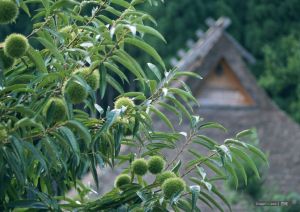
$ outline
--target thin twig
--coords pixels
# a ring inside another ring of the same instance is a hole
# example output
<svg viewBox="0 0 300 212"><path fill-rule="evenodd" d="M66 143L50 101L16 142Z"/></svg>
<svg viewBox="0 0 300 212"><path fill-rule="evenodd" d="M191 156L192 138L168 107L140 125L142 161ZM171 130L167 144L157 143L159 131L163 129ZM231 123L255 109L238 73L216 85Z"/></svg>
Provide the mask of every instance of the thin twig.
<svg viewBox="0 0 300 212"><path fill-rule="evenodd" d="M183 152L186 148L191 142L194 137L195 133L195 131L192 131L189 136L186 140L184 144L182 146L180 150L176 155L171 162L169 162L166 168L166 170L174 163Z"/></svg>
<svg viewBox="0 0 300 212"><path fill-rule="evenodd" d="M205 160L201 160L199 163L196 164L184 173L180 176L183 177L187 175L192 171L199 165L200 165L204 162L208 160L217 154L219 153L215 152L205 158L203 159Z"/></svg>

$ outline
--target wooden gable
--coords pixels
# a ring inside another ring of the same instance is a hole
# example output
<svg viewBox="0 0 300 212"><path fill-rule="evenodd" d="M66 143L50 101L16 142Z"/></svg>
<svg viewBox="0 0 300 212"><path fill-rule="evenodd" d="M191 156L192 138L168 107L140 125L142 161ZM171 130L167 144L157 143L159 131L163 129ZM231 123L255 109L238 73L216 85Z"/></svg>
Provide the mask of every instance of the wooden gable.
<svg viewBox="0 0 300 212"><path fill-rule="evenodd" d="M197 88L196 92L201 106L234 106L239 107L251 106L255 105L255 103L242 84L234 72L228 64L223 58L214 69L210 71L208 75L205 78L203 82L201 82L199 87Z"/></svg>

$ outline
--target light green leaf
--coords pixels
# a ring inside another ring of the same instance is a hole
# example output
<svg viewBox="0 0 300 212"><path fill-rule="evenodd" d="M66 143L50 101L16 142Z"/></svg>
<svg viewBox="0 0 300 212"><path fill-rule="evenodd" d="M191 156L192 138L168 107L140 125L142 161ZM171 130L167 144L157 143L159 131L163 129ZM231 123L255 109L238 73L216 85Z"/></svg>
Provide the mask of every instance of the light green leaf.
<svg viewBox="0 0 300 212"><path fill-rule="evenodd" d="M208 129L214 128L224 130L222 131L227 132L227 129L225 127L218 123L214 122L208 122L204 124L199 127L199 129L203 129L210 128Z"/></svg>
<svg viewBox="0 0 300 212"><path fill-rule="evenodd" d="M236 190L238 187L238 178L236 173L233 167L228 162L224 164L225 169L229 172L231 179L232 177Z"/></svg>
<svg viewBox="0 0 300 212"><path fill-rule="evenodd" d="M165 65L163 61L155 49L151 46L143 41L140 40L136 38L125 38L124 42L135 46L141 49L147 53L151 56L166 70L166 69Z"/></svg>
<svg viewBox="0 0 300 212"><path fill-rule="evenodd" d="M201 195L210 202L217 208L222 212L224 212L224 211L221 205L212 197L207 193L202 191L201 190L200 195Z"/></svg>
<svg viewBox="0 0 300 212"><path fill-rule="evenodd" d="M66 122L66 126L67 126L72 129L72 128L76 130L85 141L88 144L92 143L91 142L91 136L88 130L81 122L74 120L69 120Z"/></svg>
<svg viewBox="0 0 300 212"><path fill-rule="evenodd" d="M242 151L242 150L232 146L230 147L229 147L232 153L233 154L234 154L245 161L251 168L254 172L257 177L260 178L260 176L256 166L252 159L247 155L248 154Z"/></svg>
<svg viewBox="0 0 300 212"><path fill-rule="evenodd" d="M269 162L266 156L261 150L256 147L252 145L247 143L246 146L247 144L248 149L256 155L260 157L262 160L266 162L269 167Z"/></svg>
<svg viewBox="0 0 300 212"><path fill-rule="evenodd" d="M150 110L156 114L159 118L165 122L168 127L170 127L174 132L174 128L172 124L168 118L161 112L156 108L154 106L150 105Z"/></svg>
<svg viewBox="0 0 300 212"><path fill-rule="evenodd" d="M246 186L247 184L247 175L245 170L243 166L239 161L239 160L234 157L233 158L233 163L236 167L240 173L241 173L245 183Z"/></svg>
<svg viewBox="0 0 300 212"><path fill-rule="evenodd" d="M27 55L30 59L35 65L38 70L39 71L47 73L47 67L46 69L45 63L42 56L39 51L38 51L34 49L30 46L27 52Z"/></svg>
<svg viewBox="0 0 300 212"><path fill-rule="evenodd" d="M69 143L71 147L71 148L77 157L77 165L79 162L79 156L80 152L78 142L77 144L77 140L75 136L72 131L68 128L63 126L62 125L59 129L60 132L65 138Z"/></svg>
<svg viewBox="0 0 300 212"><path fill-rule="evenodd" d="M121 6L125 8L129 8L130 7L130 3L127 2L123 0L111 0L111 3Z"/></svg>
<svg viewBox="0 0 300 212"><path fill-rule="evenodd" d="M36 38L39 42L51 52L55 57L57 59L61 62L64 62L64 58L57 48L55 44L50 42L46 39L42 37L37 37L39 38Z"/></svg>
<svg viewBox="0 0 300 212"><path fill-rule="evenodd" d="M147 26L139 24L136 24L137 31L147 34L153 35L154 36L158 38L164 42L167 43L167 42L163 36L162 37L161 33L154 29L154 28Z"/></svg>

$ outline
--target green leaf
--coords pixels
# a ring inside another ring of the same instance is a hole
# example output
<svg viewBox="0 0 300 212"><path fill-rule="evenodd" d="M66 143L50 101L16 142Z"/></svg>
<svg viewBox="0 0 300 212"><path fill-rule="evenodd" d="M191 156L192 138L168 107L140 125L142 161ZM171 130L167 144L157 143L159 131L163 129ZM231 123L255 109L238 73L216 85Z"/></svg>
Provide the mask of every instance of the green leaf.
<svg viewBox="0 0 300 212"><path fill-rule="evenodd" d="M102 64L101 64L99 69L100 73L100 95L102 100L103 98L104 97L107 86L107 80L106 82L107 77L106 74L107 76L107 71L105 66Z"/></svg>
<svg viewBox="0 0 300 212"><path fill-rule="evenodd" d="M32 156L34 156L34 158L38 160L46 172L48 172L48 168L46 164L46 162L43 155L35 146L28 142L23 142L23 145L30 151Z"/></svg>
<svg viewBox="0 0 300 212"><path fill-rule="evenodd" d="M104 62L104 66L106 67L112 71L120 77L123 82L124 82L124 80L129 83L128 79L124 73L116 66L108 62Z"/></svg>
<svg viewBox="0 0 300 212"><path fill-rule="evenodd" d="M179 173L178 172L180 168L182 163L180 159L172 169L171 171L175 173Z"/></svg>
<svg viewBox="0 0 300 212"><path fill-rule="evenodd" d="M123 0L111 0L111 3L121 6L125 8L129 8L130 7L130 3L127 2Z"/></svg>
<svg viewBox="0 0 300 212"><path fill-rule="evenodd" d="M179 199L177 205L178 207L184 211L191 211L192 209L189 202L184 199Z"/></svg>
<svg viewBox="0 0 300 212"><path fill-rule="evenodd" d="M147 34L153 35L154 36L158 38L164 42L167 43L167 42L163 36L162 37L161 33L154 29L154 28L147 26L139 24L136 24L137 31Z"/></svg>
<svg viewBox="0 0 300 212"><path fill-rule="evenodd" d="M174 94L175 94L179 95L182 99L186 100L189 99L198 104L198 101L197 100L191 93L178 88L169 88L168 91Z"/></svg>
<svg viewBox="0 0 300 212"><path fill-rule="evenodd" d="M208 122L204 124L199 127L199 129L204 129L208 128L209 129L214 128L224 130L222 131L227 132L227 129L220 124L218 123L212 122Z"/></svg>
<svg viewBox="0 0 300 212"><path fill-rule="evenodd" d="M121 94L125 93L124 92L123 86L122 86L112 77L108 75L106 77L107 83L108 83L117 91Z"/></svg>
<svg viewBox="0 0 300 212"><path fill-rule="evenodd" d="M205 192L201 191L200 194L201 195L210 202L217 208L222 212L224 211L222 207L215 199Z"/></svg>
<svg viewBox="0 0 300 212"><path fill-rule="evenodd" d="M6 93L13 92L25 92L34 93L34 90L33 89L29 89L27 86L29 85L26 84L18 84L14 85L5 87L3 90L0 90L0 95L2 95Z"/></svg>
<svg viewBox="0 0 300 212"><path fill-rule="evenodd" d="M168 127L170 127L174 132L175 130L172 124L168 118L161 112L156 108L154 106L150 105L150 110L156 114L159 118L165 122Z"/></svg>
<svg viewBox="0 0 300 212"><path fill-rule="evenodd" d="M185 76L190 77L194 77L199 79L203 79L201 76L196 73L192 72L188 71L190 72L186 71L187 72L183 71L176 71L174 76L177 77Z"/></svg>
<svg viewBox="0 0 300 212"><path fill-rule="evenodd" d="M151 63L147 63L147 64L150 69L154 74L157 78L159 80L161 80L161 74L157 67L153 64Z"/></svg>
<svg viewBox="0 0 300 212"><path fill-rule="evenodd" d="M87 144L90 144L91 142L91 136L87 128L80 122L76 120L68 120L65 125L72 129L72 128L77 131Z"/></svg>
<svg viewBox="0 0 300 212"><path fill-rule="evenodd" d="M114 122L119 115L119 112L115 111L114 109L113 111L109 111L106 116L106 121L100 130L100 132L104 132L110 128L110 127Z"/></svg>
<svg viewBox="0 0 300 212"><path fill-rule="evenodd" d="M50 50L50 51L55 57L57 59L61 62L64 62L64 58L60 53L55 44L54 44L50 42L44 38L43 37L40 37L36 38L42 45L46 47L46 49Z"/></svg>
<svg viewBox="0 0 300 212"><path fill-rule="evenodd" d="M60 1L56 1L51 7L51 11L54 11L55 9L59 9L63 7L75 7L75 5L80 5L80 3L76 1L70 0L58 0Z"/></svg>
<svg viewBox="0 0 300 212"><path fill-rule="evenodd" d="M19 208L36 209L43 209L47 210L48 208L49 207L42 202L37 200L17 200L19 201L14 201L9 203L8 206L10 208ZM17 209L16 211L18 211Z"/></svg>
<svg viewBox="0 0 300 212"><path fill-rule="evenodd" d="M47 69L45 65L44 61L41 55L38 51L34 49L30 46L27 52L27 55L30 59L36 66L36 67L38 70L39 71L47 73Z"/></svg>
<svg viewBox="0 0 300 212"><path fill-rule="evenodd" d="M259 179L260 177L260 176L256 166L252 159L247 155L248 154L242 151L242 150L232 146L230 147L229 147L232 153L234 154L245 161L251 168L254 172Z"/></svg>
<svg viewBox="0 0 300 212"><path fill-rule="evenodd" d="M99 184L98 175L96 167L96 162L94 157L92 156L94 155L89 155L90 163L90 169L92 173L94 181L95 181L97 189L99 188Z"/></svg>
<svg viewBox="0 0 300 212"><path fill-rule="evenodd" d="M223 142L226 144L232 144L246 148L247 148L247 147L246 143L242 142L238 140L232 139L227 139Z"/></svg>
<svg viewBox="0 0 300 212"><path fill-rule="evenodd" d="M233 159L233 163L241 174L244 180L245 184L246 186L247 184L247 175L245 170L243 166L239 161L239 159L238 161L235 157L231 158Z"/></svg>
<svg viewBox="0 0 300 212"><path fill-rule="evenodd" d="M221 193L219 192L217 188L213 185L211 191L217 195L227 206L230 212L232 211L231 206L229 202L225 196Z"/></svg>
<svg viewBox="0 0 300 212"><path fill-rule="evenodd" d="M115 55L111 57L115 60L115 61L119 63L127 69L134 75L138 78L141 83L142 81L143 83L144 79L140 73L140 71L135 68L137 67L133 67L135 66L127 60L122 57L118 56L119 55Z"/></svg>
<svg viewBox="0 0 300 212"><path fill-rule="evenodd" d="M20 6L29 17L31 17L30 11L28 7L27 6L24 1L21 1L20 4Z"/></svg>
<svg viewBox="0 0 300 212"><path fill-rule="evenodd" d="M151 56L162 66L165 71L166 69L165 65L163 61L157 52L153 47L146 43L136 38L125 38L124 42L135 46L141 49L147 53Z"/></svg>
<svg viewBox="0 0 300 212"><path fill-rule="evenodd" d="M175 106L176 107L188 118L190 119L188 120L192 120L192 118L190 114L186 108L176 99L172 97L168 96L166 96L166 99L170 100Z"/></svg>
<svg viewBox="0 0 300 212"><path fill-rule="evenodd" d="M217 166L209 160L205 160L204 162L203 160L203 164L204 164L218 175L222 177L224 177L224 174L221 168Z"/></svg>
<svg viewBox="0 0 300 212"><path fill-rule="evenodd" d="M34 119L31 119L26 117L22 119L15 123L15 127L16 129L26 127L34 127L42 131L44 131L45 130L43 125L41 123L37 123Z"/></svg>
<svg viewBox="0 0 300 212"><path fill-rule="evenodd" d="M178 116L180 116L181 115L176 108L171 105L164 102L158 102L159 105L170 111L174 113Z"/></svg>
<svg viewBox="0 0 300 212"><path fill-rule="evenodd" d="M210 138L204 135L197 135L197 138L199 138L199 141L198 139L194 139L193 142L196 143L200 144L206 147L211 150L215 148L215 146L219 145L218 144L217 142Z"/></svg>
<svg viewBox="0 0 300 212"><path fill-rule="evenodd" d="M3 157L9 166L10 169L14 174L17 180L17 183L23 185L24 185L27 178L23 172L20 170L22 170L18 164L20 164L20 162L17 157L13 154L12 153L10 150L6 149L7 150L2 152L3 156Z"/></svg>
<svg viewBox="0 0 300 212"><path fill-rule="evenodd" d="M230 177L232 178L236 189L238 188L238 178L236 173L233 167L227 162L224 166L226 170L230 173Z"/></svg>
<svg viewBox="0 0 300 212"><path fill-rule="evenodd" d="M249 150L253 153L258 156L264 161L266 162L269 167L269 163L268 160L266 156L261 150L256 147L252 145L247 143L248 144L246 144Z"/></svg>
<svg viewBox="0 0 300 212"><path fill-rule="evenodd" d="M246 130L239 132L236 136L237 139L240 139L244 137L249 136L253 134L253 129L250 129Z"/></svg>
<svg viewBox="0 0 300 212"><path fill-rule="evenodd" d="M71 147L71 148L75 154L77 158L77 164L78 166L80 155L79 157L80 152L78 142L77 144L77 140L75 136L72 131L68 128L64 126L61 126L59 129L59 131L66 139L69 143Z"/></svg>

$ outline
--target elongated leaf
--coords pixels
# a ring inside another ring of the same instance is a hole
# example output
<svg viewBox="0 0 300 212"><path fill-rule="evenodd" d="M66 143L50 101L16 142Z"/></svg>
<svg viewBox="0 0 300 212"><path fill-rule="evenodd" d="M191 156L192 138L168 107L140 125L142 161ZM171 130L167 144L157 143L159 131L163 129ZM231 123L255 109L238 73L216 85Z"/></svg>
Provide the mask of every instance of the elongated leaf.
<svg viewBox="0 0 300 212"><path fill-rule="evenodd" d="M175 173L179 173L178 172L182 164L181 160L180 159L172 169L171 171Z"/></svg>
<svg viewBox="0 0 300 212"><path fill-rule="evenodd" d="M90 160L90 169L92 173L93 177L94 180L97 188L99 188L99 183L97 170L96 166L96 162L93 156L94 155L91 155L89 156Z"/></svg>
<svg viewBox="0 0 300 212"><path fill-rule="evenodd" d="M143 50L151 56L166 70L166 69L165 65L163 61L159 55L153 47L146 43L136 38L126 38L124 41L129 44L133 45Z"/></svg>
<svg viewBox="0 0 300 212"><path fill-rule="evenodd" d="M36 66L36 67L39 71L47 73L47 69L45 65L44 61L40 53L41 52L39 52L31 47L30 46L27 52L27 55L30 59Z"/></svg>
<svg viewBox="0 0 300 212"><path fill-rule="evenodd" d="M186 108L176 99L172 97L168 96L166 96L166 99L170 100L175 106L176 107L188 118L190 119L188 120L192 120L192 118L190 114Z"/></svg>
<svg viewBox="0 0 300 212"><path fill-rule="evenodd" d="M111 3L121 6L125 8L128 8L130 5L127 1L123 0L111 0Z"/></svg>
<svg viewBox="0 0 300 212"><path fill-rule="evenodd" d="M247 175L245 170L243 166L239 161L239 160L234 157L231 159L233 159L233 163L241 174L244 180L245 184L246 186L247 184Z"/></svg>
<svg viewBox="0 0 300 212"><path fill-rule="evenodd" d="M234 169L231 165L232 164L227 163L226 162L224 166L227 172L228 171L230 173L230 177L233 179L234 185L237 190L238 186L238 178L236 173Z"/></svg>
<svg viewBox="0 0 300 212"><path fill-rule="evenodd" d="M189 99L196 103L198 103L198 102L195 97L192 97L194 96L190 93L181 89L177 88L169 88L169 92L179 95L182 99L187 100Z"/></svg>
<svg viewBox="0 0 300 212"><path fill-rule="evenodd" d="M43 155L35 146L28 142L23 142L23 145L30 151L32 156L39 161L39 162L42 166L45 171L48 172L48 167L46 163L45 159Z"/></svg>
<svg viewBox="0 0 300 212"><path fill-rule="evenodd" d="M154 74L157 78L159 80L161 80L161 76L162 77L160 72L157 67L153 64L151 63L147 63L147 64L150 69Z"/></svg>
<svg viewBox="0 0 300 212"><path fill-rule="evenodd" d="M116 66L108 62L104 62L105 67L106 67L112 71L120 77L123 82L124 82L124 80L127 82L129 82L128 79L124 73Z"/></svg>
<svg viewBox="0 0 300 212"><path fill-rule="evenodd" d="M72 131L69 128L62 126L59 129L60 133L64 136L69 143L71 147L71 148L77 157L77 164L79 161L79 156L80 152L78 143L77 142L76 138Z"/></svg>
<svg viewBox="0 0 300 212"><path fill-rule="evenodd" d="M161 33L158 32L158 31L151 27L139 24L136 24L137 29L139 32L143 32L143 33L152 35L158 38L164 42L167 43L167 42L161 34Z"/></svg>
<svg viewBox="0 0 300 212"><path fill-rule="evenodd" d="M256 166L252 159L247 155L248 154L244 152L240 149L235 148L237 147L229 147L233 154L234 154L245 161L251 168L254 172L257 177L260 178L260 176Z"/></svg>
<svg viewBox="0 0 300 212"><path fill-rule="evenodd" d="M106 78L107 72L106 67L102 64L101 63L99 70L101 71L100 78L100 95L102 100L103 98L104 97L107 86L107 83Z"/></svg>
<svg viewBox="0 0 300 212"><path fill-rule="evenodd" d="M89 144L91 143L91 136L88 130L81 122L74 120L69 120L66 122L66 126L73 128L78 132L88 145Z"/></svg>
<svg viewBox="0 0 300 212"><path fill-rule="evenodd" d="M254 146L250 144L246 144L249 150L255 154L255 155L259 156L262 160L266 162L269 167L269 163L268 160L266 156L261 150Z"/></svg>
<svg viewBox="0 0 300 212"><path fill-rule="evenodd" d="M57 59L61 62L64 62L64 58L63 57L58 50L54 44L49 42L49 41L42 37L37 37L39 38L36 38L42 45L51 51L51 52L56 58Z"/></svg>
<svg viewBox="0 0 300 212"><path fill-rule="evenodd" d="M120 93L118 94L122 94L124 93L123 86L122 86L112 77L108 75L106 77L107 82L117 91Z"/></svg>
<svg viewBox="0 0 300 212"><path fill-rule="evenodd" d="M200 126L199 129L214 128L224 130L222 131L227 132L227 129L225 127L218 123L214 122L210 122L206 123Z"/></svg>
<svg viewBox="0 0 300 212"><path fill-rule="evenodd" d="M204 162L203 160L203 164L204 164L208 167L218 175L221 177L224 177L224 174L222 170L223 169L219 169L221 168L217 166L209 160L205 160Z"/></svg>
<svg viewBox="0 0 300 212"><path fill-rule="evenodd" d="M119 63L127 69L132 73L138 78L140 82L143 82L144 81L143 78L140 73L139 70L138 70L134 67L132 63L128 62L125 58L124 60L123 58L116 55L115 54L112 58L117 62Z"/></svg>
<svg viewBox="0 0 300 212"><path fill-rule="evenodd" d="M247 148L247 147L246 143L242 142L238 140L232 139L227 139L223 142L228 145L228 144L232 144L246 148Z"/></svg>
<svg viewBox="0 0 300 212"><path fill-rule="evenodd" d="M107 115L106 116L106 121L104 125L102 127L100 131L100 132L104 132L104 131L108 130L108 129L114 122L119 115L119 112L115 111L109 111Z"/></svg>
<svg viewBox="0 0 300 212"><path fill-rule="evenodd" d="M253 130L251 129L247 129L249 130L246 130L239 132L236 136L237 139L240 139L246 136L252 135L253 134Z"/></svg>
<svg viewBox="0 0 300 212"><path fill-rule="evenodd" d="M199 144L204 145L210 149L214 149L217 144L218 146L218 143L212 139L204 135L197 135L197 138L199 138L199 140L197 139L196 138L194 142Z"/></svg>
<svg viewBox="0 0 300 212"><path fill-rule="evenodd" d="M207 193L202 191L201 190L200 195L201 195L211 203L222 212L224 211L221 205L212 197Z"/></svg>
<svg viewBox="0 0 300 212"><path fill-rule="evenodd" d="M174 132L174 128L172 124L168 118L161 112L153 106L151 104L150 109L150 110L156 114L160 119L166 123L168 127L170 127Z"/></svg>
<svg viewBox="0 0 300 212"><path fill-rule="evenodd" d="M203 79L201 76L193 72L191 72L185 71L187 72L181 71L179 71L175 73L175 76L178 77L185 76L190 77L194 77L199 79Z"/></svg>
<svg viewBox="0 0 300 212"><path fill-rule="evenodd" d="M45 211L48 207L48 206L41 202L36 200L20 200L12 202L8 205L8 207L13 209L18 208L22 208L39 209L45 209Z"/></svg>
<svg viewBox="0 0 300 212"><path fill-rule="evenodd" d="M217 195L227 206L230 211L232 211L231 205L230 204L227 198L222 194L221 194L215 186L212 186L212 187L211 191Z"/></svg>

